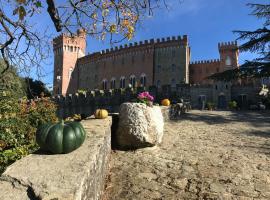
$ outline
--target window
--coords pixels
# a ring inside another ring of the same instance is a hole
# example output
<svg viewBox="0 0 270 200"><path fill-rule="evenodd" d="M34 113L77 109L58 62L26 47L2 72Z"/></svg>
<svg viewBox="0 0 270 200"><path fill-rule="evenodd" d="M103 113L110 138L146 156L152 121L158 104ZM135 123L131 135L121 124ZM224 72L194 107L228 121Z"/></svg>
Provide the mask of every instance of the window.
<svg viewBox="0 0 270 200"><path fill-rule="evenodd" d="M231 60L230 56L226 56L226 58L225 62L226 66L231 66Z"/></svg>
<svg viewBox="0 0 270 200"><path fill-rule="evenodd" d="M176 53L174 49L172 52L172 57L174 58Z"/></svg>
<svg viewBox="0 0 270 200"><path fill-rule="evenodd" d="M146 75L144 74L142 74L140 78L140 81L141 87L145 87L146 85Z"/></svg>
<svg viewBox="0 0 270 200"><path fill-rule="evenodd" d="M175 73L176 68L175 64L172 64L171 68L173 73L174 71Z"/></svg>
<svg viewBox="0 0 270 200"><path fill-rule="evenodd" d="M107 80L105 78L102 83L102 86L103 90L107 90Z"/></svg>
<svg viewBox="0 0 270 200"><path fill-rule="evenodd" d="M216 84L215 87L216 91L218 88L218 86Z"/></svg>
<svg viewBox="0 0 270 200"><path fill-rule="evenodd" d="M134 56L133 55L131 61L133 65L135 62Z"/></svg>
<svg viewBox="0 0 270 200"><path fill-rule="evenodd" d="M171 80L171 87L176 87L176 82L174 78Z"/></svg>
<svg viewBox="0 0 270 200"><path fill-rule="evenodd" d="M71 52L73 52L73 46L71 46L70 49Z"/></svg>
<svg viewBox="0 0 270 200"><path fill-rule="evenodd" d="M216 72L219 72L219 68L216 68Z"/></svg>
<svg viewBox="0 0 270 200"><path fill-rule="evenodd" d="M71 66L69 70L68 77L70 79L72 77L73 69Z"/></svg>
<svg viewBox="0 0 270 200"><path fill-rule="evenodd" d="M111 81L111 89L115 89L115 82L116 84L115 78L112 78Z"/></svg>
<svg viewBox="0 0 270 200"><path fill-rule="evenodd" d="M122 65L126 64L125 63L124 58L122 58Z"/></svg>
<svg viewBox="0 0 270 200"><path fill-rule="evenodd" d="M136 87L136 79L135 75L131 75L130 78L130 83L133 88Z"/></svg>
<svg viewBox="0 0 270 200"><path fill-rule="evenodd" d="M125 88L125 77L121 77L120 80L120 88Z"/></svg>
<svg viewBox="0 0 270 200"><path fill-rule="evenodd" d="M142 56L142 60L144 63L145 59L145 54L143 54Z"/></svg>
<svg viewBox="0 0 270 200"><path fill-rule="evenodd" d="M160 88L161 88L161 81L159 80L157 80L157 87Z"/></svg>
<svg viewBox="0 0 270 200"><path fill-rule="evenodd" d="M161 65L158 65L156 69L158 71L156 72L161 72Z"/></svg>

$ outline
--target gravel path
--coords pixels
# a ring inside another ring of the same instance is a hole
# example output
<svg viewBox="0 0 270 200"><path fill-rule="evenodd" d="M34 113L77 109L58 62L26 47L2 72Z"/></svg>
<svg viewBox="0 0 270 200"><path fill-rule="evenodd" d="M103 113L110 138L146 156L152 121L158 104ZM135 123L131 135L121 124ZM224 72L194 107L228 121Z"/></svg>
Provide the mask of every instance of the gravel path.
<svg viewBox="0 0 270 200"><path fill-rule="evenodd" d="M270 199L270 114L264 113L215 111L209 112L205 111L191 111L182 120L166 122L163 141L161 145L157 147L141 149L136 151L115 151L112 153L111 166L111 170L105 193L105 199L114 200L141 200L145 199L149 200L160 199L168 200L185 199L220 199L224 200L229 199Z"/></svg>

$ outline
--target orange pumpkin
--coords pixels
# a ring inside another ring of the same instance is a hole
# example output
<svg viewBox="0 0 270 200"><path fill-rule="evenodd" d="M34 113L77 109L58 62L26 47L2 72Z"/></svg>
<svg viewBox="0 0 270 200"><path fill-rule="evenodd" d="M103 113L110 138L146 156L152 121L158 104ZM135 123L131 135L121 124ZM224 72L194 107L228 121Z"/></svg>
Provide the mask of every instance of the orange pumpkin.
<svg viewBox="0 0 270 200"><path fill-rule="evenodd" d="M104 119L108 117L108 111L104 109L97 109L94 115L96 119Z"/></svg>
<svg viewBox="0 0 270 200"><path fill-rule="evenodd" d="M169 106L170 104L170 100L168 99L163 99L161 103L163 106Z"/></svg>

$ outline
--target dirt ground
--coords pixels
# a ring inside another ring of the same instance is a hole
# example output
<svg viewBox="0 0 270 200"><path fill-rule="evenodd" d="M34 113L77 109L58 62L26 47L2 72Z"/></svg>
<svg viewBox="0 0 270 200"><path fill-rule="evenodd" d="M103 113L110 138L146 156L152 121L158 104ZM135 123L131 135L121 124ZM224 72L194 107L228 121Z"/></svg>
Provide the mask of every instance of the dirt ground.
<svg viewBox="0 0 270 200"><path fill-rule="evenodd" d="M197 199L239 199L243 200L254 199L270 199L270 113L248 112L213 111L191 111L182 118L176 121L170 121L165 123L165 127L163 140L160 146L132 151L115 151L112 153L110 174L108 178L105 194L105 199L114 200L157 200L162 199L167 200L188 199L186 200Z"/></svg>

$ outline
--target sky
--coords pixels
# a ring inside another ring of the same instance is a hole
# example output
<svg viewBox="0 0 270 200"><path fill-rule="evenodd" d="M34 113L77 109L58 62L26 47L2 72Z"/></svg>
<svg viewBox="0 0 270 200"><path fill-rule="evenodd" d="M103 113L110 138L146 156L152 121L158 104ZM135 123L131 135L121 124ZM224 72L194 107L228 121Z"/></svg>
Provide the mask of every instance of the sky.
<svg viewBox="0 0 270 200"><path fill-rule="evenodd" d="M232 33L233 30L254 30L262 26L263 21L258 20L256 17L250 15L251 9L245 4L250 3L269 3L269 0L166 0L170 6L170 10L155 10L154 15L145 19L140 27L136 31L135 37L130 41L124 41L123 44L138 41L154 38L158 38L181 35L188 35L189 42L191 49L191 61L211 59L218 59L219 55L217 46L219 42L226 42L235 40L238 36ZM88 37L87 40L87 53L91 53L111 47L108 42L104 42ZM40 79L51 88L53 80L53 60L48 58L47 64L44 68L45 76ZM240 64L246 60L254 58L254 55L250 53L241 53L239 59ZM52 26L52 24L48 18L39 19L41 29L47 25ZM36 78L33 72L33 78Z"/></svg>

